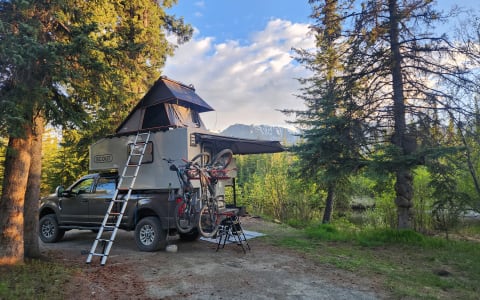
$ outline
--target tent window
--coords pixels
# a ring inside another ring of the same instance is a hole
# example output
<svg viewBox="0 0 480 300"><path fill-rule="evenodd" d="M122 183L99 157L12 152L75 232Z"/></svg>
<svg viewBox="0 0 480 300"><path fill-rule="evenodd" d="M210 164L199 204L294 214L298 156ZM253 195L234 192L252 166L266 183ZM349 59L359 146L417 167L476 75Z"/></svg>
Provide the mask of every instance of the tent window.
<svg viewBox="0 0 480 300"><path fill-rule="evenodd" d="M165 106L169 118L172 124L181 127L199 127L204 128L203 124L200 119L199 114L191 108L185 106L174 104L170 104L166 103Z"/></svg>
<svg viewBox="0 0 480 300"><path fill-rule="evenodd" d="M142 126L143 129L151 128L164 127L169 126L171 125L165 109L164 103L163 103L151 106L146 109L145 108L145 113Z"/></svg>

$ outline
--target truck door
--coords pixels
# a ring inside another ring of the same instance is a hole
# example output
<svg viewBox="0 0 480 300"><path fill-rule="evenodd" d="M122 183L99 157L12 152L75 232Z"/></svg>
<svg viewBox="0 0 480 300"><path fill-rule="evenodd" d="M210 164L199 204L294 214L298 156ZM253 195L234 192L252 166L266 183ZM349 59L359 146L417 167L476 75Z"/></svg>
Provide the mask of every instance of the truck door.
<svg viewBox="0 0 480 300"><path fill-rule="evenodd" d="M89 201L88 199L91 194L94 183L94 178L88 178L83 180L76 183L72 188L65 192L59 200L59 205L62 211L60 223L67 223L84 224L88 223L89 212Z"/></svg>
<svg viewBox="0 0 480 300"><path fill-rule="evenodd" d="M89 199L89 223L99 224L102 222L107 210L108 206L114 195L116 187L116 179L107 177L99 177L97 181L96 186L94 191Z"/></svg>

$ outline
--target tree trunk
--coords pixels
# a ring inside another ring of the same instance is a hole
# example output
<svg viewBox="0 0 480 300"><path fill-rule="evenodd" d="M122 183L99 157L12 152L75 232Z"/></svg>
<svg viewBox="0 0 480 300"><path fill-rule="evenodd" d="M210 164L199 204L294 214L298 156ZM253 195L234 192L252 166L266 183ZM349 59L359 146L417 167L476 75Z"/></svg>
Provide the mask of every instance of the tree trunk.
<svg viewBox="0 0 480 300"><path fill-rule="evenodd" d="M408 154L411 152L406 141L406 120L405 115L406 113L404 99L402 68L402 58L399 41L399 20L397 0L389 0L390 26L390 31L391 65L391 70L393 89L393 105L395 125L394 126L394 134L392 138L393 144L400 148L403 154ZM396 171L396 182L395 186L396 196L395 202L397 206L398 224L398 228L411 228L412 218L411 209L413 205L413 176L408 166Z"/></svg>
<svg viewBox="0 0 480 300"><path fill-rule="evenodd" d="M397 207L398 225L398 229L410 229L412 225L413 213L411 209L413 206L413 176L410 170L403 170L396 173L396 181L395 186L396 196L395 203Z"/></svg>
<svg viewBox="0 0 480 300"><path fill-rule="evenodd" d="M24 258L36 258L40 257L40 253L38 233L38 216L41 178L42 158L42 137L44 129L44 119L38 115L35 119L31 151L31 163L28 177L28 181L25 195L24 216Z"/></svg>
<svg viewBox="0 0 480 300"><path fill-rule="evenodd" d="M326 204L325 208L322 222L323 224L330 223L333 210L334 200L334 193L335 189L333 184L329 184L327 191L327 195Z"/></svg>
<svg viewBox="0 0 480 300"><path fill-rule="evenodd" d="M23 262L24 256L24 215L24 200L31 159L30 156L30 150L32 137L31 128L26 130L26 136L21 138L10 136L5 159L4 180L2 194L0 201L0 265L5 264L14 264Z"/></svg>

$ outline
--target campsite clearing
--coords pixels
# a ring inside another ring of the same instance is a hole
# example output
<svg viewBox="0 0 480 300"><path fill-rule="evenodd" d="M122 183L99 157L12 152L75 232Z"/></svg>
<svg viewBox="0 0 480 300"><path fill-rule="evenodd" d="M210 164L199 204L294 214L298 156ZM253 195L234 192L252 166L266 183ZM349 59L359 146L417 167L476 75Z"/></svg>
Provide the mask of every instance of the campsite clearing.
<svg viewBox="0 0 480 300"><path fill-rule="evenodd" d="M64 292L63 298L68 299L88 298L93 299L371 299L386 298L379 282L366 278L362 278L352 273L316 263L299 253L270 245L262 237L248 240L252 250L244 254L241 247L232 243L216 252L216 245L205 241L187 242L175 241L179 250L174 253L164 251L154 252L138 252L133 241L133 233L120 231L108 262L104 267L95 261L87 265L82 251L88 250L95 234L88 231L71 230L67 233L61 242L53 244L42 244L42 252L52 260L77 269L73 279L61 288ZM245 229L261 232L270 226L274 230L283 230L280 225L266 222L259 218L244 217L242 222Z"/></svg>

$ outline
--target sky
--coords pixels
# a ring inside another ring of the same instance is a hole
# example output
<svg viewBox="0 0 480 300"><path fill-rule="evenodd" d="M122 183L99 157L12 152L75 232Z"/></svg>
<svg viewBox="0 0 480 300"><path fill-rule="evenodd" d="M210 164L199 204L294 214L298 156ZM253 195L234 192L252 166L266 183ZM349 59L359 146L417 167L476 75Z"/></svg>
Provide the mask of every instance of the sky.
<svg viewBox="0 0 480 300"><path fill-rule="evenodd" d="M201 114L202 119L209 130L220 131L234 124L282 126L293 129L292 125L287 122L289 118L278 110L287 109L303 109L303 101L297 96L301 87L296 78L309 77L308 71L294 60L292 48L309 49L314 48L314 38L309 33L309 24L313 21L309 17L311 10L307 0L178 0L178 4L167 12L183 18L187 24L191 24L194 29L193 38L187 43L179 46L173 57L168 58L162 75L195 87L197 94L215 109L215 111ZM476 9L478 5L477 0L439 0L442 9L447 9L456 4Z"/></svg>

